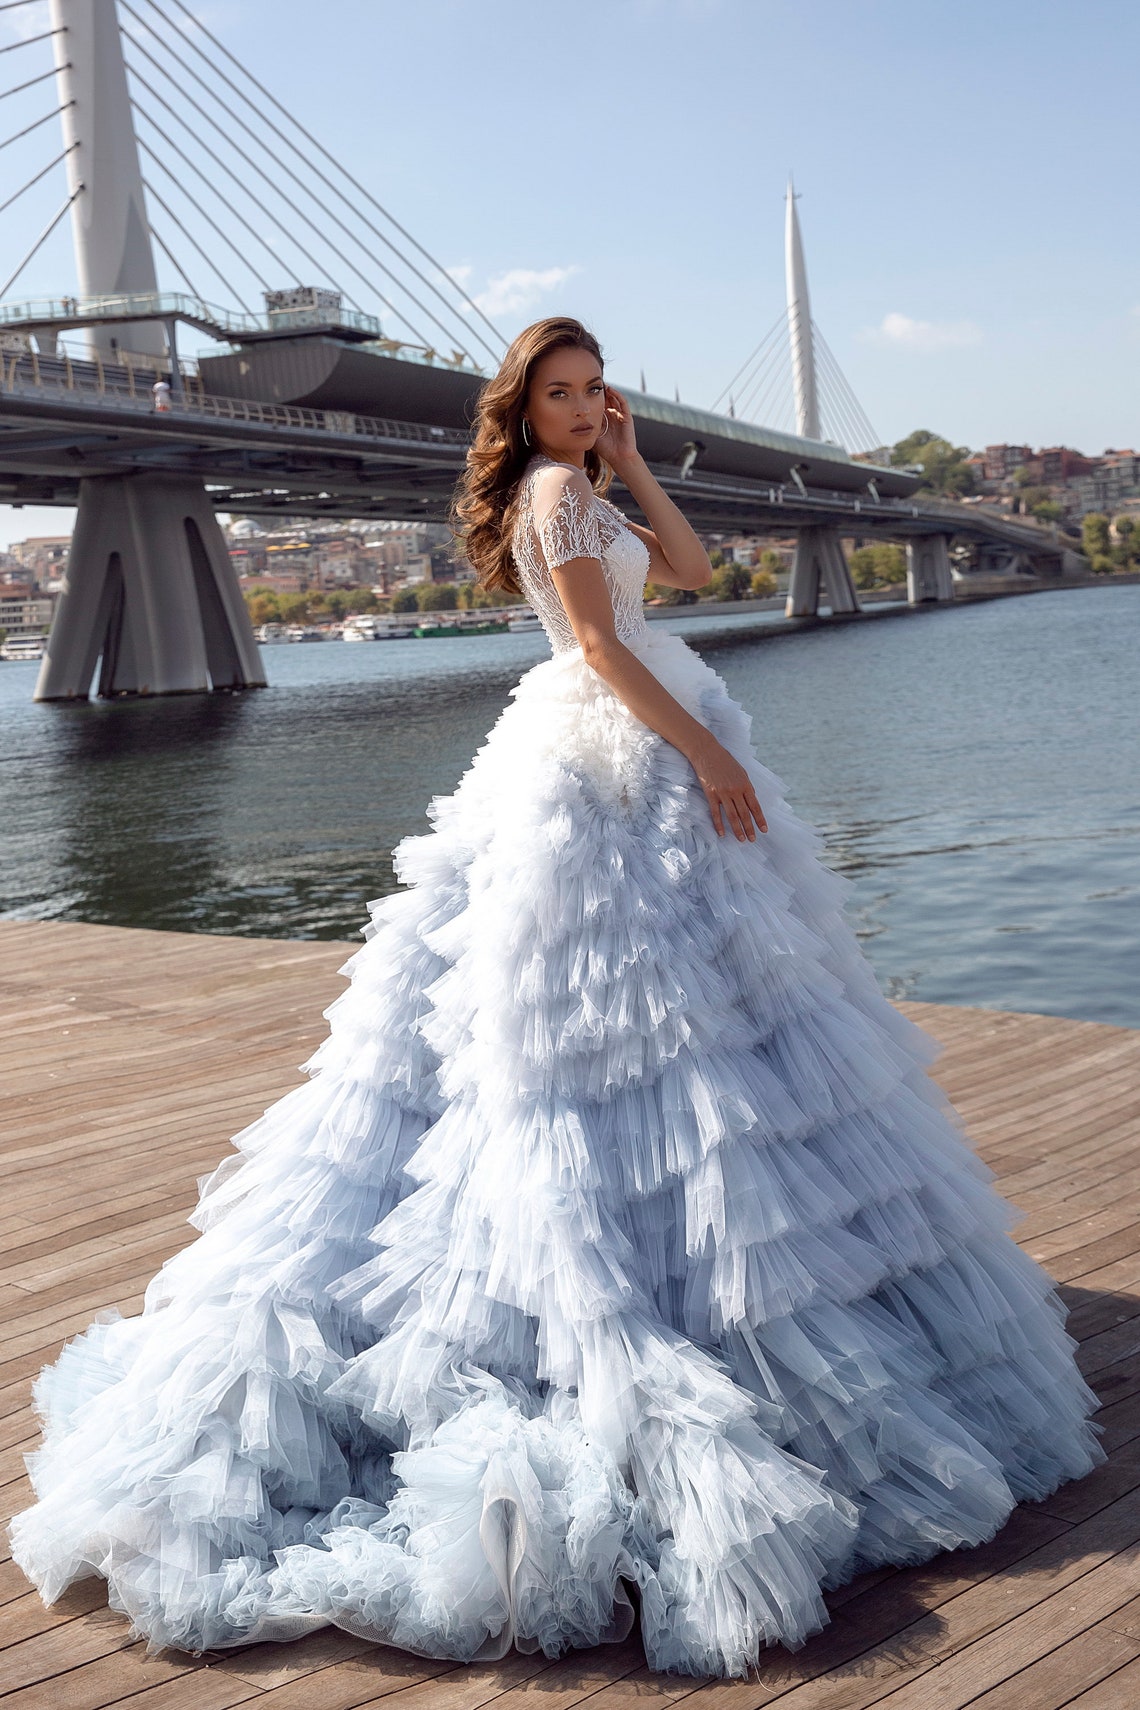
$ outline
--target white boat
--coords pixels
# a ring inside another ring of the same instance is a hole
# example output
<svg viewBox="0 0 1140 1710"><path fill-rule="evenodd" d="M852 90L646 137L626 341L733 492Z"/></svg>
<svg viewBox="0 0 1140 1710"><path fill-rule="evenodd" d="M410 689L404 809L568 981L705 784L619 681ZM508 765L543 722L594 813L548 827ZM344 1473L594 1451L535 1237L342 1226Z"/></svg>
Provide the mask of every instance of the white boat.
<svg viewBox="0 0 1140 1710"><path fill-rule="evenodd" d="M516 610L507 620L506 626L509 633L531 633L542 629L541 621L535 612L528 607L524 607Z"/></svg>
<svg viewBox="0 0 1140 1710"><path fill-rule="evenodd" d="M347 642L376 641L379 637L377 631L377 618L372 614L357 614L346 619L341 627L341 639Z"/></svg>
<svg viewBox="0 0 1140 1710"><path fill-rule="evenodd" d="M266 644L281 643L286 639L285 625L275 622L267 622L256 627L254 632L255 638L259 643Z"/></svg>
<svg viewBox="0 0 1140 1710"><path fill-rule="evenodd" d="M319 627L313 626L294 625L286 627L285 638L288 642L294 643L323 641L325 637L324 633Z"/></svg>
<svg viewBox="0 0 1140 1710"><path fill-rule="evenodd" d="M0 645L0 659L11 662L28 661L37 661L43 658L46 646L46 637L39 635L8 637Z"/></svg>

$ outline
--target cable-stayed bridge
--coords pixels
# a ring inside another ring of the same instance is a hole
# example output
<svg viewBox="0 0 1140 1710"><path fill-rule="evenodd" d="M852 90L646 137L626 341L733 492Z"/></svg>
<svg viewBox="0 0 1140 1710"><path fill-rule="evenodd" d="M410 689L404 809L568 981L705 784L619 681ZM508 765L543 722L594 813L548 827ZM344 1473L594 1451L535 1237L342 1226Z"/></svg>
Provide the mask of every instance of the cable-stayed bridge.
<svg viewBox="0 0 1140 1710"><path fill-rule="evenodd" d="M0 19L31 18L20 39L0 47L0 150L32 168L0 212L65 175L66 193L0 283L0 502L79 505L69 567L36 694L47 699L86 697L98 666L98 693L161 693L257 686L264 674L215 512L442 519L463 460L474 401L506 342L466 290L178 0L51 0L46 20L38 0L3 0ZM798 535L788 613L859 610L840 536L905 540L912 600L951 598L950 541L972 538L983 555L1060 571L1061 546L1036 530L913 499L916 476L866 461L875 437L811 318L794 195L788 186L786 312L727 388L728 411L703 410L631 390L640 446L658 475L699 528ZM13 293L70 218L79 293L21 302ZM211 338L211 351L185 360L190 334ZM59 122L62 147L43 161L51 124ZM156 411L153 385L164 377L171 394Z"/></svg>

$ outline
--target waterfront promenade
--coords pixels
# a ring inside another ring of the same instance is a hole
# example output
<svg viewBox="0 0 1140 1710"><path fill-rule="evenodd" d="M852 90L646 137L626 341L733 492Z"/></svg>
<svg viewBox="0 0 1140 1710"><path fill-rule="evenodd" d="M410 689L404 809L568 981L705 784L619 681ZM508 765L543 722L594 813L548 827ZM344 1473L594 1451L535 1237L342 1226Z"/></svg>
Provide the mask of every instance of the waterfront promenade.
<svg viewBox="0 0 1140 1710"><path fill-rule="evenodd" d="M635 1641L551 1663L540 1655L469 1668L417 1659L328 1630L301 1642L197 1659L124 1645L125 1620L107 1607L103 1581L83 1581L47 1612L0 1545L0 1710L224 1710L240 1704L275 1710L347 1710L384 1701L391 1710L524 1710L692 1704L692 1709L885 1710L1133 1710L1140 1694L1140 1034L1108 1024L906 1002L899 1007L945 1044L936 1072L1007 1194L1027 1212L1017 1236L1063 1285L1084 1371L1102 1398L1108 1465L1042 1504L1022 1508L991 1544L906 1571L869 1574L832 1597L833 1624L798 1653L769 1651L754 1682L708 1683L649 1675ZM0 1184L0 1481L6 1517L30 1499L21 1457L36 1435L28 1404L31 1377L105 1305L137 1312L145 1284L163 1260L187 1242L196 1180L225 1154L227 1138L298 1081L296 1069L327 1031L321 1011L343 987L336 971L351 952L349 944L208 937L69 923L0 922Z"/></svg>

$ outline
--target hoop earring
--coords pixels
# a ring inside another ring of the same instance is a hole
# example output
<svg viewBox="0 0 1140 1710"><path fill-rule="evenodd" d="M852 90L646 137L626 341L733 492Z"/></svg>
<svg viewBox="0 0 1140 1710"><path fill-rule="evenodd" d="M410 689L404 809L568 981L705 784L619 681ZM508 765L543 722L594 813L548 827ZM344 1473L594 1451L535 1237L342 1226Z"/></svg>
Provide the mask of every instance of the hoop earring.
<svg viewBox="0 0 1140 1710"><path fill-rule="evenodd" d="M521 427L522 436L524 443L529 447L532 443L532 437L527 419L523 416Z"/></svg>
<svg viewBox="0 0 1140 1710"><path fill-rule="evenodd" d="M599 438L608 433L610 425L608 415L604 415L603 424L598 435Z"/></svg>

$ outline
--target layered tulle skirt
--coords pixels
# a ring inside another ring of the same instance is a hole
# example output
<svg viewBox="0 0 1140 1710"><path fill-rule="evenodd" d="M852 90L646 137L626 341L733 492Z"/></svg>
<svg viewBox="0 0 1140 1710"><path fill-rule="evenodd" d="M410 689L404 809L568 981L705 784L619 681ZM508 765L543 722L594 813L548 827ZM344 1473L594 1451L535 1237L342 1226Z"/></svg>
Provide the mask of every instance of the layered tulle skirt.
<svg viewBox="0 0 1140 1710"><path fill-rule="evenodd" d="M1018 1500L1041 1497L1102 1459L1059 1301L1047 1277L1009 1238L1011 1214L926 1069L937 1047L882 997L842 909L850 883L821 864L821 837L788 809L723 681L676 636L652 632L633 646L664 684L748 766L771 830L752 843L719 836L689 762L632 715L575 650L529 670L453 795L432 800L431 830L396 847L402 891L378 902L307 1080L247 1129L201 1190L196 1240L160 1269L138 1317L107 1316L71 1342L35 1388L45 1441L28 1460L38 1500L12 1523L13 1555L48 1601L93 1572L152 1648L214 1649L298 1636L326 1624L425 1656L469 1660L625 1638L637 1617L651 1667L694 1674L744 1674L770 1642L796 1646L827 1620L822 1591L873 1565L914 1562L992 1536Z"/></svg>

